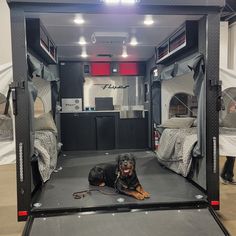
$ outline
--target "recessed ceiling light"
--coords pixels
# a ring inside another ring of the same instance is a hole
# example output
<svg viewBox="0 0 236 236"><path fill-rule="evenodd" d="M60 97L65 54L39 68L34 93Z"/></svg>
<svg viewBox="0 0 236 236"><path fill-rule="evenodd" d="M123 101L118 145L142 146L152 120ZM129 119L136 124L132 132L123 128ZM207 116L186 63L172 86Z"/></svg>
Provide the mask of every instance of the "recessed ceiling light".
<svg viewBox="0 0 236 236"><path fill-rule="evenodd" d="M120 1L121 0L101 0L107 4L118 4Z"/></svg>
<svg viewBox="0 0 236 236"><path fill-rule="evenodd" d="M82 58L87 58L88 56L86 52L83 52L81 55Z"/></svg>
<svg viewBox="0 0 236 236"><path fill-rule="evenodd" d="M124 44L123 48L122 57L124 58L128 57L127 50L126 46Z"/></svg>
<svg viewBox="0 0 236 236"><path fill-rule="evenodd" d="M152 16L146 16L144 22L145 25L152 25L154 22L152 18Z"/></svg>
<svg viewBox="0 0 236 236"><path fill-rule="evenodd" d="M74 20L75 23L78 24L84 24L85 21L84 20L82 17L76 17Z"/></svg>
<svg viewBox="0 0 236 236"><path fill-rule="evenodd" d="M78 43L81 45L86 45L87 43L84 37L82 36L81 36Z"/></svg>
<svg viewBox="0 0 236 236"><path fill-rule="evenodd" d="M141 0L100 0L100 1L105 3L108 4L120 4L118 3L125 4L130 4L131 5L136 3L140 1Z"/></svg>
<svg viewBox="0 0 236 236"><path fill-rule="evenodd" d="M86 53L86 48L84 46L82 49L81 57L83 58L87 58L88 56L87 51Z"/></svg>
<svg viewBox="0 0 236 236"><path fill-rule="evenodd" d="M134 4L138 1L136 0L121 0L121 3L126 4Z"/></svg>
<svg viewBox="0 0 236 236"><path fill-rule="evenodd" d="M132 37L130 43L131 46L136 46L138 43L136 37Z"/></svg>

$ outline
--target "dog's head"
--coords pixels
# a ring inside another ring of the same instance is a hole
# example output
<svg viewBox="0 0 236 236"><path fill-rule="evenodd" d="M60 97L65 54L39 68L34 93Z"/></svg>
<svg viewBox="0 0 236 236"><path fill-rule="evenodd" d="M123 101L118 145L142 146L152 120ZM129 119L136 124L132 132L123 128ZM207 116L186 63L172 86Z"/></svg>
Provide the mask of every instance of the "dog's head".
<svg viewBox="0 0 236 236"><path fill-rule="evenodd" d="M135 159L133 154L129 153L124 153L126 154L121 154L119 155L117 160L118 168L119 171L121 176L124 177L132 176L135 170Z"/></svg>

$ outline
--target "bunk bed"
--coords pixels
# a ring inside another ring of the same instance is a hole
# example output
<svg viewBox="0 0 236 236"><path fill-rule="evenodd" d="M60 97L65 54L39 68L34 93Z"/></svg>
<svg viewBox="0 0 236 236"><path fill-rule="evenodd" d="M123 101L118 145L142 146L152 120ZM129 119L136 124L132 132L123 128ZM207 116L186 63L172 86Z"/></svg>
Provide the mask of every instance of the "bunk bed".
<svg viewBox="0 0 236 236"><path fill-rule="evenodd" d="M40 175L43 182L45 182L50 179L51 173L56 169L57 161L58 148L57 141L57 131L56 126L52 117L51 113L46 113L36 118L35 119L35 130L34 151L34 160L36 156L36 158Z"/></svg>
<svg viewBox="0 0 236 236"><path fill-rule="evenodd" d="M191 117L185 118L177 118L172 118L160 125L158 129L161 134L158 150L156 150L157 158L160 163L164 166L181 175L187 177L190 172L193 158L204 158L201 156L195 156L193 150L196 145L198 140L197 135L197 120ZM220 123L219 136L219 154L222 156L236 156L236 152L234 146L236 142L236 113L228 113L225 117Z"/></svg>
<svg viewBox="0 0 236 236"><path fill-rule="evenodd" d="M0 90L0 143L0 165L8 164L16 162L15 161L15 142L13 133L14 121L12 118L13 117L12 110L10 108L6 115L5 113L6 99L9 85L12 81L12 67L11 63L7 63L7 64L0 65L0 85L1 83Z"/></svg>
<svg viewBox="0 0 236 236"><path fill-rule="evenodd" d="M34 56L28 53L27 60L29 71L29 76L31 79L33 86L36 91L37 95L36 97L40 100L42 105L42 109L38 112L36 107L34 107L35 111L34 117L34 124L33 124L35 133L34 138L34 154L32 158L32 170L34 186L42 183L44 183L49 180L52 173L56 168L57 164L57 159L59 150L58 141L57 143L58 133L57 128L53 117L52 90L51 81L57 82L58 78L51 72L47 66L46 66Z"/></svg>
<svg viewBox="0 0 236 236"><path fill-rule="evenodd" d="M35 132L34 137L34 154L31 159L32 173L32 183L33 185L32 192L36 186L50 179L51 173L55 170L57 163L58 150L57 135L57 129L52 115L50 111L52 107L51 102L51 85L49 81L42 79L42 74L39 73L46 70L42 66L33 56L29 56L28 61L31 65L36 67L31 67L34 77L29 83L31 88L30 90L33 94L41 98L44 108L44 112L33 120ZM10 64L0 65L0 80L1 84L0 93L0 105L1 109L0 120L0 165L15 163L16 159L14 129L15 131L13 110L10 97L8 98L7 97L9 86L12 81L12 65ZM54 76L49 73L44 73L51 81ZM6 111L6 104L8 99L10 100Z"/></svg>

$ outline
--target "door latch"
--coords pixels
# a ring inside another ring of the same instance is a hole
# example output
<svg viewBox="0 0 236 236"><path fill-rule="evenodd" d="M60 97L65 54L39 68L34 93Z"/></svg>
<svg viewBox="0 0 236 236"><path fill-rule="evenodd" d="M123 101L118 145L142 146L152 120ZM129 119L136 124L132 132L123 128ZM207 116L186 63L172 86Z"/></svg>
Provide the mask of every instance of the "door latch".
<svg viewBox="0 0 236 236"><path fill-rule="evenodd" d="M217 80L212 80L210 81L211 87L218 89L217 90L217 102L216 107L217 111L224 110L225 110L225 107L222 95L222 82L221 80L215 81Z"/></svg>
<svg viewBox="0 0 236 236"><path fill-rule="evenodd" d="M9 87L9 90L12 94L13 111L13 113L16 117L17 113L17 93L16 89L18 88L23 89L25 89L25 81L15 82L15 81L11 83Z"/></svg>

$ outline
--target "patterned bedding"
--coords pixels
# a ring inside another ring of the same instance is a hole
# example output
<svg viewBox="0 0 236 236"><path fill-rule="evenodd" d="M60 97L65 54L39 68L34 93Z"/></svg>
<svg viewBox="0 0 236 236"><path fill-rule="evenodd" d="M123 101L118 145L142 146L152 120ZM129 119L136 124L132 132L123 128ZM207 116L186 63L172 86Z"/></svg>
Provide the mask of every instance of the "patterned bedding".
<svg viewBox="0 0 236 236"><path fill-rule="evenodd" d="M197 141L197 130L196 126L191 128L183 129L164 129L164 130L161 136L158 150L156 151L157 157L160 163L177 173L183 175L185 178L189 173L192 161L192 157L191 153L194 146ZM236 128L232 128L220 127L219 132L220 132L219 139L219 154L223 156L236 156L236 151L235 147L236 139Z"/></svg>
<svg viewBox="0 0 236 236"><path fill-rule="evenodd" d="M41 131L37 131L35 132L34 151L36 156L38 156L38 165L40 174L44 183L45 182L50 178L51 173L55 170L57 163L57 140L56 135L51 131L47 130L43 130Z"/></svg>
<svg viewBox="0 0 236 236"><path fill-rule="evenodd" d="M197 128L189 128L187 129L165 129L161 136L158 150L156 151L157 157L160 163L177 173L183 175L185 178L188 174L191 166L192 160L191 152L194 146L197 141Z"/></svg>

